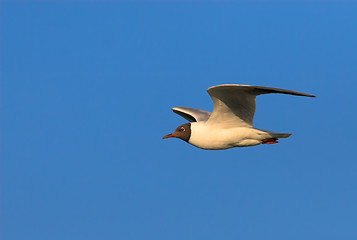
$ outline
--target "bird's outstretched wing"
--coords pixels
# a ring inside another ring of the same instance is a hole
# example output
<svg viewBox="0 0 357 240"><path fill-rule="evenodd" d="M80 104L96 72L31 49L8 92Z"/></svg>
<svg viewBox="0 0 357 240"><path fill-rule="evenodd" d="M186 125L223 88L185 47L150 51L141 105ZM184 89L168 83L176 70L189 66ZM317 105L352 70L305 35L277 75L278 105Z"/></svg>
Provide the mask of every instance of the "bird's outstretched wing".
<svg viewBox="0 0 357 240"><path fill-rule="evenodd" d="M206 124L216 124L223 128L238 127L252 127L255 110L255 98L257 95L271 93L278 93L310 97L316 97L309 94L294 91L275 88L245 85L227 84L207 88L207 91L211 98L214 104L214 108Z"/></svg>
<svg viewBox="0 0 357 240"><path fill-rule="evenodd" d="M175 113L181 116L187 120L191 122L207 121L209 119L211 112L205 111L203 110L186 107L175 107L171 110Z"/></svg>

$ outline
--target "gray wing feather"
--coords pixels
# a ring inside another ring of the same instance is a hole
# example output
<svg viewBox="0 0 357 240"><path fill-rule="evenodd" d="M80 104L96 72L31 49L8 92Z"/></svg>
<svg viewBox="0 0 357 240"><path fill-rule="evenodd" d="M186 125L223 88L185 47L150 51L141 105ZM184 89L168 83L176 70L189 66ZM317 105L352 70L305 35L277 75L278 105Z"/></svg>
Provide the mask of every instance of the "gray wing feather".
<svg viewBox="0 0 357 240"><path fill-rule="evenodd" d="M225 84L208 88L207 91L211 98L214 104L214 109L210 117L207 122L207 124L219 124L223 127L252 127L255 110L255 97L258 95L272 93L278 93L310 97L315 97L315 96L308 94L289 90L274 88L255 86L243 85L229 84Z"/></svg>
<svg viewBox="0 0 357 240"><path fill-rule="evenodd" d="M173 110L172 111L177 114L189 121L192 122L207 121L209 118L211 114L211 112L205 111L203 110L186 107L175 107L171 109Z"/></svg>

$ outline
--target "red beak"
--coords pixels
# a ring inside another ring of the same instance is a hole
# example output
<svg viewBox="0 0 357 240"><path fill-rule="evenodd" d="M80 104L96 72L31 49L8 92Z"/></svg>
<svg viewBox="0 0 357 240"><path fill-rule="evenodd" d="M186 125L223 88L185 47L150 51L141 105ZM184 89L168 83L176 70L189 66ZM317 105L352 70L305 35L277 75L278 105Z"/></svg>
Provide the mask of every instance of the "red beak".
<svg viewBox="0 0 357 240"><path fill-rule="evenodd" d="M170 134L165 135L162 139L165 139L175 137L172 133Z"/></svg>

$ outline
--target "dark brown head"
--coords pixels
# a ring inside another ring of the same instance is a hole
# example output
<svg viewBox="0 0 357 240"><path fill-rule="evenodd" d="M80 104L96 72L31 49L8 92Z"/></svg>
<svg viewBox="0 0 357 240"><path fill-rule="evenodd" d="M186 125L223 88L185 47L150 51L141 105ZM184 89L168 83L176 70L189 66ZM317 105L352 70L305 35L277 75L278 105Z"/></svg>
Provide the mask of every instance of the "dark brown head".
<svg viewBox="0 0 357 240"><path fill-rule="evenodd" d="M190 123L186 123L186 124L181 125L178 127L176 129L173 133L169 134L164 136L163 139L174 137L179 138L187 142L189 141L191 134L191 125Z"/></svg>

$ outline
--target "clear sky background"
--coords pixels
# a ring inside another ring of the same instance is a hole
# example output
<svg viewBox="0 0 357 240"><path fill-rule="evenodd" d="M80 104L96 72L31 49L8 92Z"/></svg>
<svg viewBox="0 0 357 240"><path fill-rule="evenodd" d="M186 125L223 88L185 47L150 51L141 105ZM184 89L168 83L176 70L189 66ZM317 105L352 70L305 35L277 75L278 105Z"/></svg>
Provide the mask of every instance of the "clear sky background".
<svg viewBox="0 0 357 240"><path fill-rule="evenodd" d="M49 3L1 2L1 240L121 239L125 240L270 239L274 240L329 239L357 239L357 127L356 98L357 78L357 3L225 3L209 2L157 3L82 2ZM178 139L161 140L162 136L172 131L186 120L171 112L170 107L183 106L212 110L213 105L206 91L208 87L226 83L247 84L282 88L314 94L316 99L276 94L258 96L254 125L259 128L294 134L288 139L282 139L279 144L215 151L200 150Z"/></svg>

